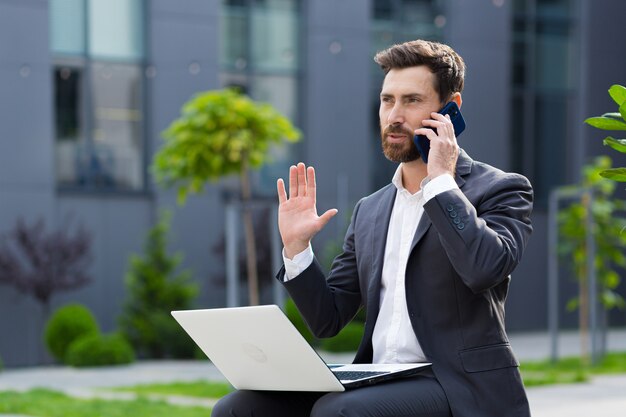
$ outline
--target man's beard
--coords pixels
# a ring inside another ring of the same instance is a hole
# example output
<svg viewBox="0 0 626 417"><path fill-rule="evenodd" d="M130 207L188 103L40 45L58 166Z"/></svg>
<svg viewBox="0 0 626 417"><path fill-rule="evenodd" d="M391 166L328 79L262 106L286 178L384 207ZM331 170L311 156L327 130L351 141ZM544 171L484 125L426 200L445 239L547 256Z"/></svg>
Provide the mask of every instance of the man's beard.
<svg viewBox="0 0 626 417"><path fill-rule="evenodd" d="M414 135L410 130L405 129L399 124L392 124L383 129L381 126L381 138L383 153L387 159L393 162L410 162L416 160L420 157L420 154L412 139ZM402 143L389 143L386 136L393 133L404 134L410 139L406 142Z"/></svg>

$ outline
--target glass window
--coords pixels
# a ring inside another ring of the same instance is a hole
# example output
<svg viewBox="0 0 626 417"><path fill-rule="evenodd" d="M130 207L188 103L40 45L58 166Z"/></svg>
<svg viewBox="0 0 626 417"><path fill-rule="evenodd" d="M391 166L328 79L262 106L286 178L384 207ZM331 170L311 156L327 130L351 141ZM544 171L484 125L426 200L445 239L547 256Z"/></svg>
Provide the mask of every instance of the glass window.
<svg viewBox="0 0 626 417"><path fill-rule="evenodd" d="M269 2L262 5L257 5L252 8L251 23L252 60L254 68L260 70L293 70L297 68L298 58L297 53L298 49L298 18L296 10L287 7L283 4L278 7Z"/></svg>
<svg viewBox="0 0 626 417"><path fill-rule="evenodd" d="M84 55L86 47L85 42L86 38L85 33L85 0L50 0L49 4L51 49L54 53L61 54Z"/></svg>
<svg viewBox="0 0 626 417"><path fill-rule="evenodd" d="M57 56L53 76L54 81L57 182L62 188L128 190L140 190L145 188L144 140L143 125L143 39L143 0L50 0L51 51ZM68 54L80 55L80 59L67 57Z"/></svg>
<svg viewBox="0 0 626 417"><path fill-rule="evenodd" d="M516 14L513 21L512 65L513 91L511 134L513 142L511 148L512 165L522 173L529 176L535 188L537 207L545 206L551 189L567 182L566 157L554 159L554 155L560 155L567 151L566 138L570 137L567 127L574 115L574 109L568 105L574 93L576 71L575 58L573 13L575 2L568 0L518 0L515 5Z"/></svg>
<svg viewBox="0 0 626 417"><path fill-rule="evenodd" d="M143 30L142 1L138 0L131 1L125 0L89 0L89 52L91 56L101 58L111 58L129 60L139 60L143 55Z"/></svg>
<svg viewBox="0 0 626 417"><path fill-rule="evenodd" d="M94 63L92 67L92 82L93 124L92 128L93 150L100 162L99 166L112 186L123 189L139 189L143 187L142 168L142 124L143 118L141 106L141 69L137 66L130 65Z"/></svg>

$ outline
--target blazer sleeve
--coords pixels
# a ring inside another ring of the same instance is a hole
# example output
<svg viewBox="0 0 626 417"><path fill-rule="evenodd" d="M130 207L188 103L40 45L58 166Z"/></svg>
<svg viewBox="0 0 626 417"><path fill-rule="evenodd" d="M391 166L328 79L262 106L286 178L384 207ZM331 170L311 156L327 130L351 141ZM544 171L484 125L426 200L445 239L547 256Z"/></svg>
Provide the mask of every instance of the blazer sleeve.
<svg viewBox="0 0 626 417"><path fill-rule="evenodd" d="M440 240L452 265L467 287L476 293L487 290L505 280L521 260L524 249L532 231L530 216L532 211L533 193L529 181L521 175L502 173L495 178L484 179L480 183L482 197L473 205L460 189L443 192L426 203L424 208L438 232Z"/></svg>
<svg viewBox="0 0 626 417"><path fill-rule="evenodd" d="M299 275L288 281L284 281L284 265L279 272L277 278L284 286L292 298L310 329L317 338L333 337L355 316L362 304L359 283L355 244L355 224L360 204L360 201L356 206L344 240L342 252L333 261L330 274L327 279L316 258L310 266Z"/></svg>

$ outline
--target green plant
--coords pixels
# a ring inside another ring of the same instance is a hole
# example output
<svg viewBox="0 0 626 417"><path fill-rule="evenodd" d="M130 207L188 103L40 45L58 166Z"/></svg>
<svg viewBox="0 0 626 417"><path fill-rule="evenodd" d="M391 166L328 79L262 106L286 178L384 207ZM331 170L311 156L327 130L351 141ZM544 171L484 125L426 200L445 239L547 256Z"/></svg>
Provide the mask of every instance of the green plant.
<svg viewBox="0 0 626 417"><path fill-rule="evenodd" d="M615 131L626 131L626 87L619 85L612 85L608 91L611 98L615 101L618 106L618 112L606 113L598 117L592 117L585 120L585 123L602 130ZM604 177L615 181L626 182L626 167L605 169L599 173ZM626 153L626 139L617 139L610 136L603 139L603 144L609 146L615 150L622 153Z"/></svg>
<svg viewBox="0 0 626 417"><path fill-rule="evenodd" d="M168 255L166 243L171 215L165 211L160 214L160 220L149 231L145 241L143 256L132 255L129 262L130 266L126 276L127 296L119 322L121 332L140 355L153 358L169 357L186 358L194 357L194 345L184 331L179 327L170 315L170 311L190 308L198 290L196 285L190 281L191 275L189 271L176 272L182 260L182 254Z"/></svg>
<svg viewBox="0 0 626 417"><path fill-rule="evenodd" d="M586 352L589 308L588 279L587 226L586 218L591 209L593 228L592 232L596 248L594 266L599 288L598 295L602 306L607 310L618 307L622 309L625 305L623 297L615 291L621 281L617 268L626 266L626 257L623 252L626 247L625 219L616 216L617 212L626 209L626 202L613 198L616 184L601 175L612 167L610 157L597 157L592 164L583 167L581 186L594 194L591 201L588 194L583 194L581 200L560 211L558 219L560 236L564 239L559 241L559 254L569 257L568 262L580 286L579 298L570 301L567 307L571 310L579 307L579 318L581 330L583 352Z"/></svg>
<svg viewBox="0 0 626 417"><path fill-rule="evenodd" d="M73 342L69 347L66 355L65 362L69 365L77 367L105 366L112 365L127 364L133 362L135 358L133 350L129 343L120 335L116 334L109 335L95 334L91 334L81 337Z"/></svg>
<svg viewBox="0 0 626 417"><path fill-rule="evenodd" d="M299 332L309 343L313 345L317 345L318 341L309 329L308 326L301 315L294 302L291 298L288 298L285 303L285 313L290 321Z"/></svg>
<svg viewBox="0 0 626 417"><path fill-rule="evenodd" d="M292 126L288 119L277 112L271 105L257 103L232 88L199 93L183 105L181 115L163 133L165 143L155 156L152 168L158 183L168 187L177 186L179 203L183 204L188 194L201 192L208 181L214 181L222 177L233 174L239 174L244 211L244 225L246 245L247 270L250 304L258 304L258 278L256 262L256 250L252 217L248 202L252 197L249 175L250 169L260 167L266 162L271 145L282 144L283 140L296 141L300 136L300 132Z"/></svg>
<svg viewBox="0 0 626 417"><path fill-rule="evenodd" d="M44 338L47 348L57 361L64 362L69 345L79 338L86 335L93 335L99 333L99 327L93 315L89 309L83 305L74 303L75 304L68 304L56 310L48 322L45 329Z"/></svg>
<svg viewBox="0 0 626 417"><path fill-rule="evenodd" d="M331 352L355 352L358 348L364 333L364 327L363 323L357 322L351 322L344 327L336 336L326 339L322 339L320 349Z"/></svg>
<svg viewBox="0 0 626 417"><path fill-rule="evenodd" d="M4 391L0 393L0 413L12 415L25 415L43 417L56 417L61 416L65 417L106 416L112 417L121 416L144 417L206 417L210 415L210 409L202 406L174 405L161 401L151 400L144 397L128 400L80 399L57 392L43 389L36 389L26 392Z"/></svg>

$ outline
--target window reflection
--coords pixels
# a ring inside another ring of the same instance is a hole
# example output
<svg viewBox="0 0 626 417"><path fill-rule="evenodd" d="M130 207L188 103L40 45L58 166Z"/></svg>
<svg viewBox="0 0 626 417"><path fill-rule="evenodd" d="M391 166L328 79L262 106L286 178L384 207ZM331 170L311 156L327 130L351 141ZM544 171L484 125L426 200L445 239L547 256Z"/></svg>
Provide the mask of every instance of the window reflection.
<svg viewBox="0 0 626 417"><path fill-rule="evenodd" d="M141 190L145 188L144 180L143 135L143 14L142 1L113 0L50 0L51 49L55 57L54 75L56 151L56 173L58 185L62 188L98 190Z"/></svg>

